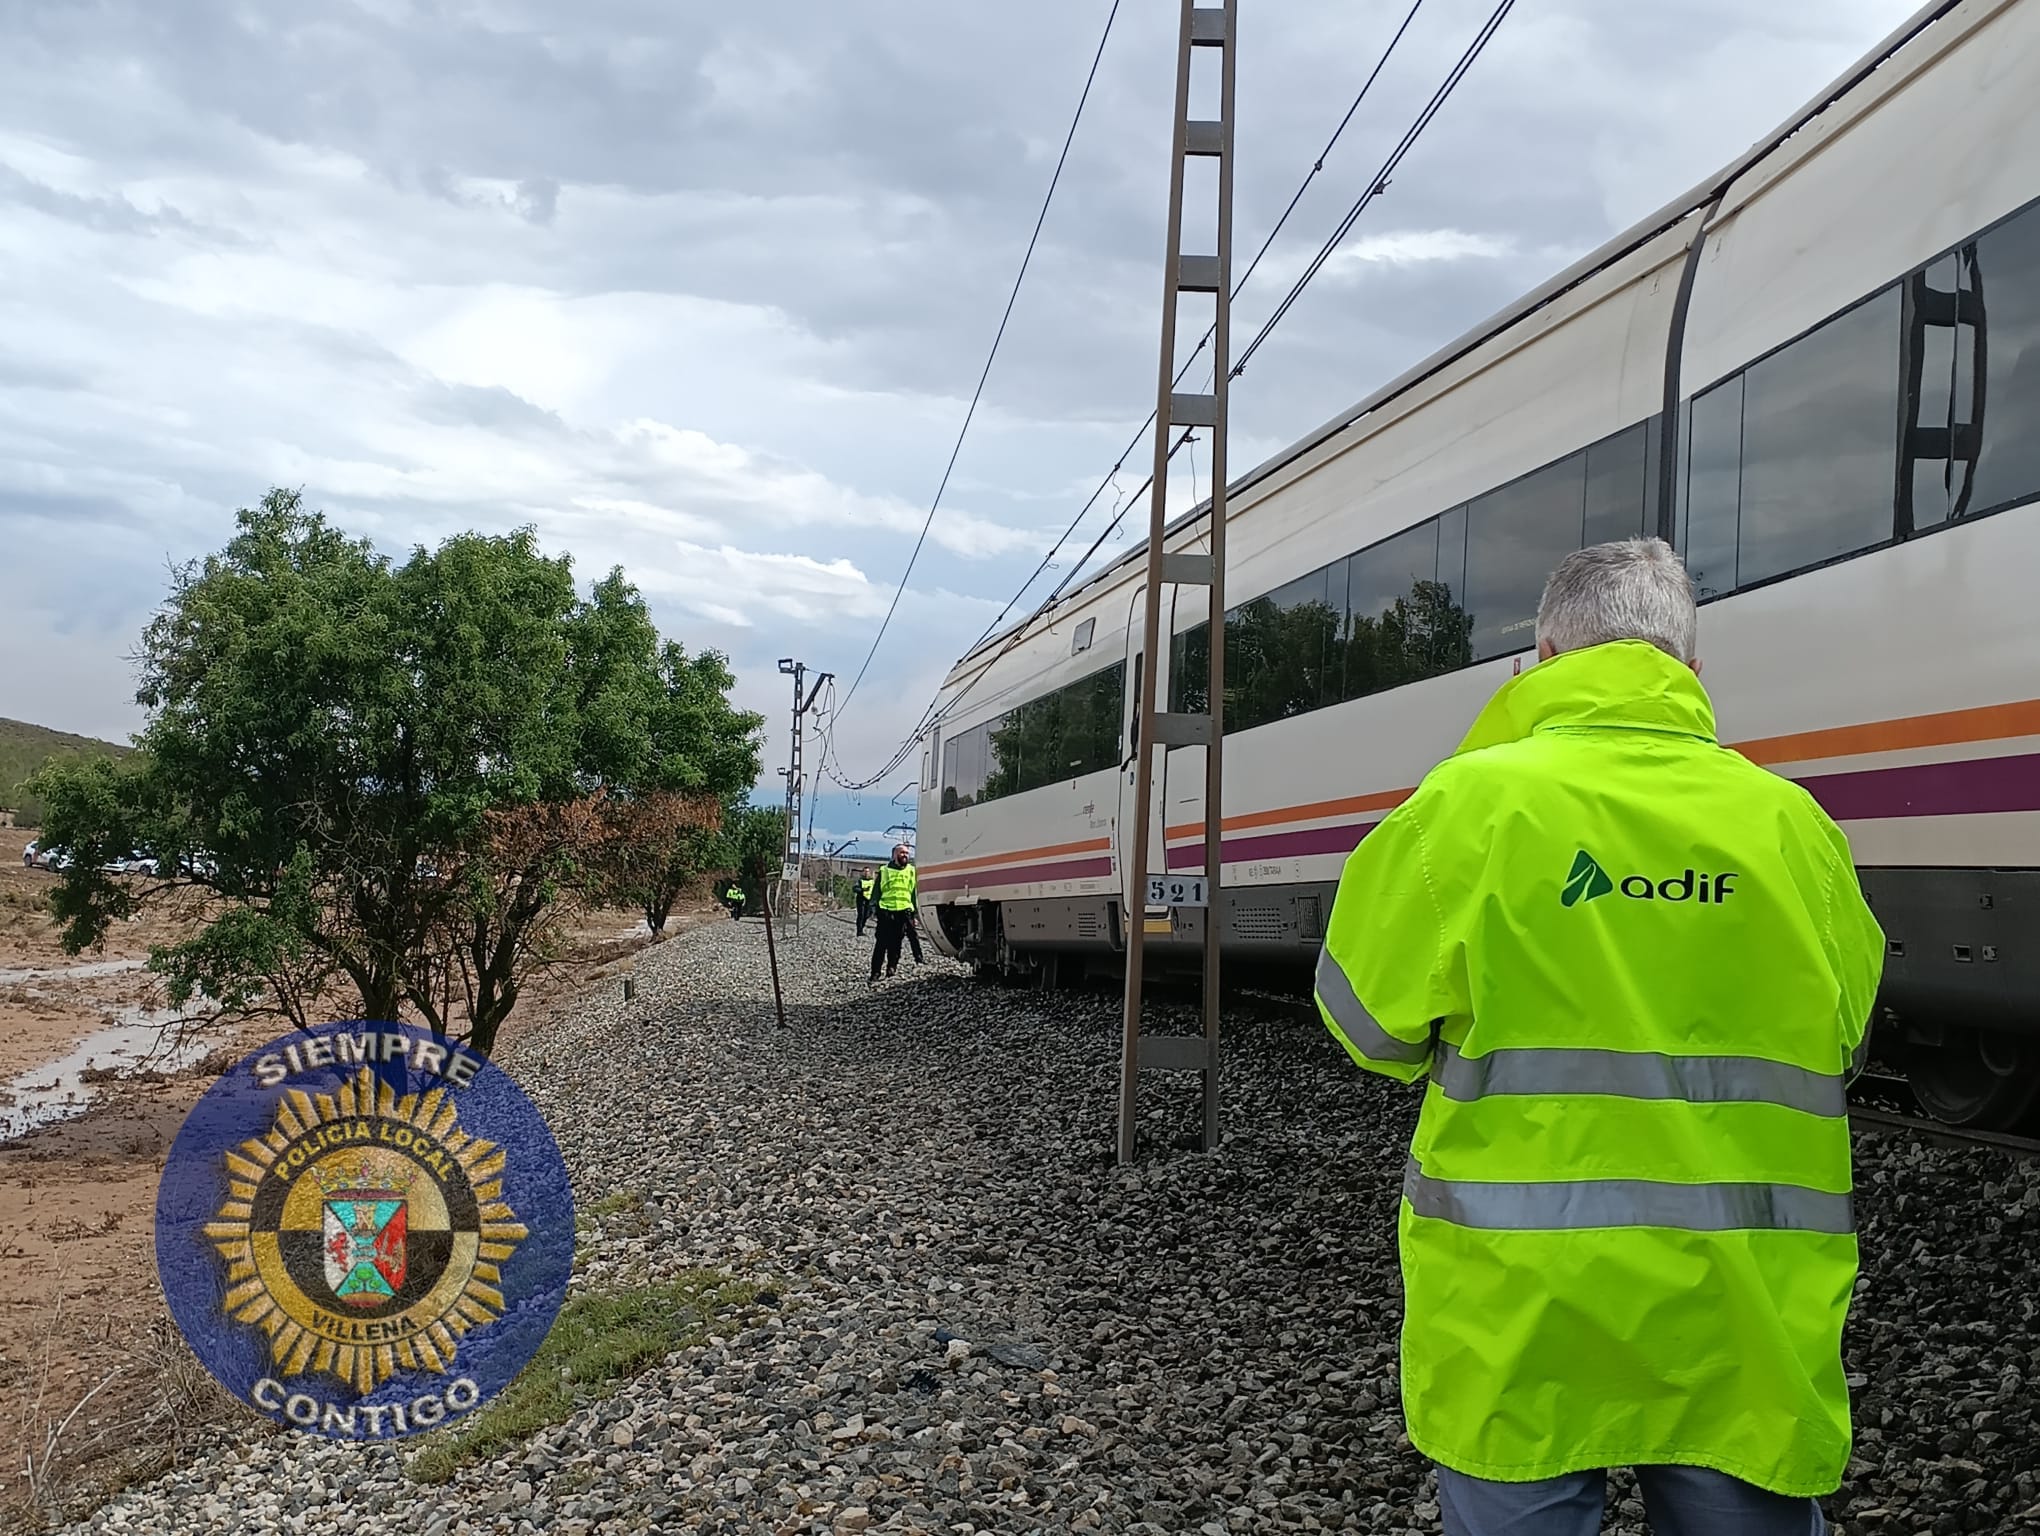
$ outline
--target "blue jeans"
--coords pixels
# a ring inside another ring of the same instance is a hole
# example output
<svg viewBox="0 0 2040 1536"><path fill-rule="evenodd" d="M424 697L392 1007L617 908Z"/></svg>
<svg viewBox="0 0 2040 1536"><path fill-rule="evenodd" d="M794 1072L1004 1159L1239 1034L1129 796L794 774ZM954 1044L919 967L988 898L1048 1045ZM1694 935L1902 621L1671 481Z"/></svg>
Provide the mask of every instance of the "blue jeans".
<svg viewBox="0 0 2040 1536"><path fill-rule="evenodd" d="M1815 1500L1778 1495L1712 1470L1680 1466L1648 1466L1635 1469L1654 1536L1824 1536L1828 1529ZM1596 1536L1601 1531L1606 1500L1606 1471L1585 1471L1536 1482L1504 1484L1438 1468L1439 1499L1445 1536Z"/></svg>

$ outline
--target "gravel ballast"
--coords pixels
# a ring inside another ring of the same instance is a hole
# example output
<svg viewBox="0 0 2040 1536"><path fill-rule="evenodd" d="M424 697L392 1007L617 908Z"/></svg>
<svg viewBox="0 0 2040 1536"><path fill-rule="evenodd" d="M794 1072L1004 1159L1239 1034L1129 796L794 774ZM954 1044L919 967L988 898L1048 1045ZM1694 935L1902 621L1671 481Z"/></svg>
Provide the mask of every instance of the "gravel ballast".
<svg viewBox="0 0 2040 1536"><path fill-rule="evenodd" d="M1435 1485L1403 1434L1395 1370L1400 1307L1393 1211L1417 1096L1359 1073L1300 1008L1244 1000L1227 1023L1223 1148L1214 1156L1183 1149L1199 1123L1194 1078L1145 1077L1142 1165L1115 1167L1118 996L988 989L940 957L868 991L868 950L842 921L812 917L778 951L789 1022L775 1024L762 926L717 924L644 952L630 1004L612 983L525 1038L505 1059L554 1126L584 1206L626 1190L645 1204L604 1218L583 1239L583 1283L615 1287L708 1265L766 1287L758 1305L524 1447L431 1488L404 1480L401 1449L269 1434L126 1494L74 1529L93 1532L788 1532L1436 1532ZM1827 1506L1841 1533L2040 1532L2040 1453L2031 1384L2040 1373L2040 1168L1995 1151L1932 1145L1892 1135L1857 1137L1858 1211L1865 1263L1847 1343L1859 1436L1847 1482ZM1618 1477L1609 1529L1644 1530L1632 1490Z"/></svg>

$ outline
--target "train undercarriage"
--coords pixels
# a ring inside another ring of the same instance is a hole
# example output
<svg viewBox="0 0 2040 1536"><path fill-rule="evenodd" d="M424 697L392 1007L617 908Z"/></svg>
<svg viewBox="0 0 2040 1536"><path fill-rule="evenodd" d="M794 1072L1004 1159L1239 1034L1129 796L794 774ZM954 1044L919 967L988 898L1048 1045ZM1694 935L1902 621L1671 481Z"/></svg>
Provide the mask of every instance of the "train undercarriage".
<svg viewBox="0 0 2040 1536"><path fill-rule="evenodd" d="M2040 1129L2040 870L1887 869L1862 871L1864 890L1888 940L1884 979L1872 1032L1872 1054L1888 1068L1903 1074L1923 1113L1966 1131L2014 1132ZM949 946L988 980L1054 988L1118 975L1126 941L1124 918L1116 898L1086 897L942 905L935 912ZM1335 888L1326 883L1221 892L1228 978L1243 984L1307 993ZM1148 965L1164 976L1174 968L1193 975L1201 952L1203 912L1178 911L1165 922L1147 918Z"/></svg>

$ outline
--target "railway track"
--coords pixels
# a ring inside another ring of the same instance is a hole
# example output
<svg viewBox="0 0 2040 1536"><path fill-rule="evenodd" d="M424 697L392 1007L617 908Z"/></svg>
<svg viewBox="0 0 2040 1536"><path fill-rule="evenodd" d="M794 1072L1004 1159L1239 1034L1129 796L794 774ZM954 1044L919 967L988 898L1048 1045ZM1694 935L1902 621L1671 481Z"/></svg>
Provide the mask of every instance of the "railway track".
<svg viewBox="0 0 2040 1536"><path fill-rule="evenodd" d="M2040 1138L1999 1132L1968 1130L1920 1116L1867 1105L1852 1105L1849 1111L1851 1125L1873 1132L1903 1132L1946 1144L1984 1146L2032 1157L2040 1157Z"/></svg>

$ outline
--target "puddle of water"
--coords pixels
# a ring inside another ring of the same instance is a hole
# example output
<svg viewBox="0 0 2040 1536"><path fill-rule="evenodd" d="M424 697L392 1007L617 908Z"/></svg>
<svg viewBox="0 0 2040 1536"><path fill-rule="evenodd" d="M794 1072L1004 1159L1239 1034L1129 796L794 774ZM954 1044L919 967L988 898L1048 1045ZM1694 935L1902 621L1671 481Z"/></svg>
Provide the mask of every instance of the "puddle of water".
<svg viewBox="0 0 2040 1536"><path fill-rule="evenodd" d="M132 958L49 968L0 970L0 985L26 984L45 981L90 979L140 970L148 963L144 958Z"/></svg>
<svg viewBox="0 0 2040 1536"><path fill-rule="evenodd" d="M176 1014L167 1011L132 1008L122 1011L123 1022L99 1029L84 1038L64 1057L23 1074L0 1089L0 1141L15 1139L40 1128L84 1114L96 1097L98 1085L84 1081L84 1073L111 1070L124 1077L142 1069L170 1072L199 1060L207 1049L205 1042L193 1039L179 1046L175 1037Z"/></svg>

